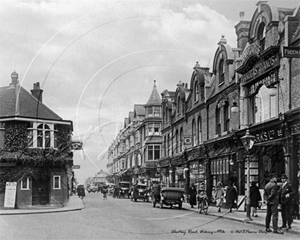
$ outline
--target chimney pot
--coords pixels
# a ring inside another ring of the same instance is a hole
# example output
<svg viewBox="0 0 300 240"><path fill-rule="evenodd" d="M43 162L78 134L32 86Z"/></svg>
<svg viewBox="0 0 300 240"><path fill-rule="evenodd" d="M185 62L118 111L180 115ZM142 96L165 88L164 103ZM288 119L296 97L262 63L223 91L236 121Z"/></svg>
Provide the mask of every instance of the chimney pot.
<svg viewBox="0 0 300 240"><path fill-rule="evenodd" d="M34 83L33 86L33 90L31 90L32 95L41 102L42 102L42 95L43 91L44 90L40 89L40 85L38 81L37 83Z"/></svg>
<svg viewBox="0 0 300 240"><path fill-rule="evenodd" d="M244 20L244 12L243 11L239 13L240 19L241 21Z"/></svg>

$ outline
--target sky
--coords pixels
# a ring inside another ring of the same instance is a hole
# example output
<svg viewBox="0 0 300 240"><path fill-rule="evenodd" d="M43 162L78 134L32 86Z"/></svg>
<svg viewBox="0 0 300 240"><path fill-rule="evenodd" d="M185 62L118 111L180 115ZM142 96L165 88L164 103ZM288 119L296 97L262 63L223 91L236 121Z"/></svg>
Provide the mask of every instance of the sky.
<svg viewBox="0 0 300 240"><path fill-rule="evenodd" d="M39 82L43 91L43 103L64 119L73 121L73 139L84 141L83 150L74 151L74 165L80 165L80 169L73 170L78 182L83 183L87 177L92 177L102 169L106 172L107 158L107 149L123 125L124 119L133 108L134 104L146 104L153 89L153 83L155 79L159 93L166 89L174 92L179 81L189 84L196 61L203 67L211 67L215 53L222 35L232 47L236 47L235 25L240 21L239 14L243 10L246 20L251 20L256 8L257 0L146 0L47 0L42 1L20 0L0 0L0 86L8 86L11 81L11 73L15 70L19 75L19 82L27 90L33 89L33 83ZM281 7L299 7L299 1L289 0L269 0L268 3Z"/></svg>

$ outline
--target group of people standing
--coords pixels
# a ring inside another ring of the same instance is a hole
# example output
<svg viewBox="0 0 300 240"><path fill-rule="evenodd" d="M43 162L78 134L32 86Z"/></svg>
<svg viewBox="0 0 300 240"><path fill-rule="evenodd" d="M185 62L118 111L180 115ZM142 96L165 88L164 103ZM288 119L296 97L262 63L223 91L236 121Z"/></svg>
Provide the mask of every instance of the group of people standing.
<svg viewBox="0 0 300 240"><path fill-rule="evenodd" d="M284 174L281 176L282 184L278 191L277 180L277 174L272 174L270 181L265 187L264 192L264 200L267 205L267 213L265 223L266 228L266 232L272 232L270 228L271 217L272 218L273 233L283 234L282 229L286 230L291 229L291 225L293 221L292 219L291 208L293 196L297 194L296 193L292 185L288 180L288 176ZM278 224L278 207L281 206L282 225L279 229Z"/></svg>
<svg viewBox="0 0 300 240"><path fill-rule="evenodd" d="M282 230L285 229L286 230L291 229L291 225L293 221L291 212L292 200L296 193L286 174L281 175L282 184L278 189L277 182L277 175L272 173L269 183L267 183L264 189L264 193L263 198L267 206L267 210L265 222L266 232L272 232L280 234L283 234ZM224 188L222 183L218 182L213 194L213 198L215 202L219 212L221 212L221 208L226 204L229 209L229 212L232 212L232 208L236 206L238 195L237 189L235 185L230 181L229 181L227 186ZM257 208L261 207L262 203L262 198L258 187L255 181L252 181L250 188L250 204L252 217L258 217ZM189 189L189 202L192 208L197 205L196 197L197 195L197 189L194 183L192 183ZM278 228L278 207L281 206L282 226ZM272 220L273 232L270 228L271 217Z"/></svg>

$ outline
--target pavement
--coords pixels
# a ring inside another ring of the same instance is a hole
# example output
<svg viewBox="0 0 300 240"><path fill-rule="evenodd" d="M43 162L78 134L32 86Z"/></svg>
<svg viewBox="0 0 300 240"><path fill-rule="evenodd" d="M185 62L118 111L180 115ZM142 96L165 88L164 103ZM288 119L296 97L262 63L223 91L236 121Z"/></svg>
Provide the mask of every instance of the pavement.
<svg viewBox="0 0 300 240"><path fill-rule="evenodd" d="M251 224L263 227L263 230L265 230L265 225L266 209L258 210L257 213L258 217L250 217L254 220L249 220L246 216L246 212L240 210L232 209L232 213L228 211L230 210L225 208L221 209L221 212L218 212L218 208L214 206L209 206L207 215L213 216L234 221L243 222L246 224ZM283 230L291 233L298 234L300 235L300 220L298 219L293 219L292 228L293 229L288 230ZM192 209L188 203L183 203L183 208L190 211L198 212L197 206L193 208ZM278 226L282 226L281 214L279 211ZM272 228L272 219L270 224L271 230Z"/></svg>
<svg viewBox="0 0 300 240"><path fill-rule="evenodd" d="M0 209L0 215L11 215L30 214L34 214L51 213L60 212L75 211L80 210L84 208L84 204L81 198L80 199L77 195L73 195L69 197L69 200L64 207L53 207L51 206L47 207L43 206L39 207L36 206L24 209Z"/></svg>
<svg viewBox="0 0 300 240"><path fill-rule="evenodd" d="M75 195L71 195L69 200L65 206L59 208L51 207L35 207L24 209L0 209L0 215L11 215L30 214L34 214L51 213L60 212L75 211L80 210L84 208L84 204L81 198ZM253 224L261 227L265 230L265 222L266 210L257 210L258 217L253 217L251 222L246 217L246 212L233 209L232 212L225 208L218 212L218 209L214 206L210 206L208 209L208 215L216 217L234 221L243 222L246 224ZM293 219L292 229L287 231L291 233L300 235L300 219ZM191 208L188 203L183 203L183 209L190 211L197 212L197 207ZM281 214L279 213L278 227L282 225L281 218ZM272 221L271 224L272 227Z"/></svg>

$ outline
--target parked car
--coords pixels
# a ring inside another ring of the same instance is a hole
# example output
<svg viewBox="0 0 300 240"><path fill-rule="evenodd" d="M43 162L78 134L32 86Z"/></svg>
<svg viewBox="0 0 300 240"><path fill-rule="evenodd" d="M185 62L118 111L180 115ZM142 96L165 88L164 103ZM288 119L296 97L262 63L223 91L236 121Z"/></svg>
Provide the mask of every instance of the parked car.
<svg viewBox="0 0 300 240"><path fill-rule="evenodd" d="M98 186L96 186L91 184L91 186L90 184L87 188L87 190L90 194L90 192L94 192L94 193L98 192Z"/></svg>
<svg viewBox="0 0 300 240"><path fill-rule="evenodd" d="M131 194L130 192L131 198L131 200L137 201L137 199L142 199L145 203L145 201L149 202L149 193L148 188L146 184L137 184L137 185L131 188Z"/></svg>
<svg viewBox="0 0 300 240"><path fill-rule="evenodd" d="M120 181L119 184L119 198L124 197L125 197L129 198L130 196L129 192L130 186L130 182L124 181Z"/></svg>
<svg viewBox="0 0 300 240"><path fill-rule="evenodd" d="M178 209L182 209L182 204L184 200L184 190L183 188L169 187L163 187L160 194L160 208L162 208L164 204L170 206L171 209L173 205L178 205Z"/></svg>

